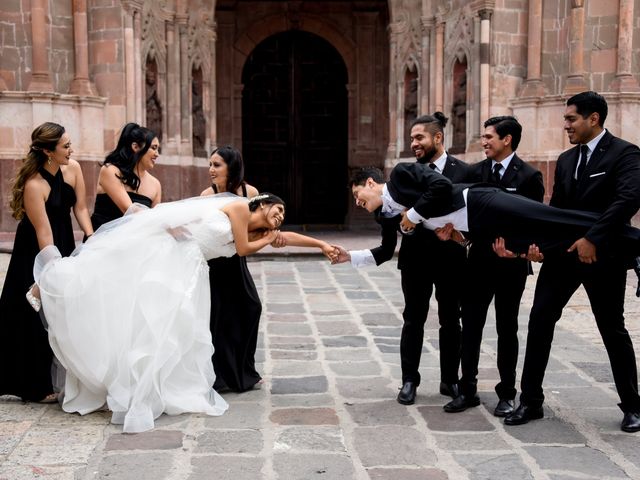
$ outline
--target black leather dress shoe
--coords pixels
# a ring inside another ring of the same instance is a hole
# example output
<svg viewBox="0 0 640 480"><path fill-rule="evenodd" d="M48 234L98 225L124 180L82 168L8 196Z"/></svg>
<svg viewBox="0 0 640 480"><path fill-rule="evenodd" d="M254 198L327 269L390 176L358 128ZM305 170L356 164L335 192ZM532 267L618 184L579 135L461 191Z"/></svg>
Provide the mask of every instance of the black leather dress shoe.
<svg viewBox="0 0 640 480"><path fill-rule="evenodd" d="M453 400L443 406L444 411L448 413L456 413L464 411L469 408L471 408L479 405L480 401L479 396L475 395L471 397L461 394Z"/></svg>
<svg viewBox="0 0 640 480"><path fill-rule="evenodd" d="M459 392L459 387L457 383L449 384L442 382L440 382L440 386L439 388L440 394L447 396L448 396L454 399L458 397L460 393Z"/></svg>
<svg viewBox="0 0 640 480"><path fill-rule="evenodd" d="M622 421L621 426L622 431L631 433L640 431L640 413L626 412Z"/></svg>
<svg viewBox="0 0 640 480"><path fill-rule="evenodd" d="M509 415L514 411L515 407L514 400L508 399L500 399L497 405L494 410L494 416L499 417L505 417Z"/></svg>
<svg viewBox="0 0 640 480"><path fill-rule="evenodd" d="M521 403L511 414L505 417L504 422L507 425L520 425L528 423L529 421L543 418L544 415L542 406L538 407L531 407Z"/></svg>
<svg viewBox="0 0 640 480"><path fill-rule="evenodd" d="M397 399L398 403L405 405L409 405L414 404L416 396L416 391L417 387L414 382L405 382L400 390L399 395L398 393Z"/></svg>

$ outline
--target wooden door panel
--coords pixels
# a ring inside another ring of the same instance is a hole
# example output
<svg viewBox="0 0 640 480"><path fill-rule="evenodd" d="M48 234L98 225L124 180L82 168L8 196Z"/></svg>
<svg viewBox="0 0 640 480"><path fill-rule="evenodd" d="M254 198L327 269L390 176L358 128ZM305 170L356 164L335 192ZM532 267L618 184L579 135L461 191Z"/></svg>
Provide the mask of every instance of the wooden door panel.
<svg viewBox="0 0 640 480"><path fill-rule="evenodd" d="M243 72L243 153L246 165L246 177L261 190L267 190L282 196L287 203L287 224L323 223L328 224L343 224L349 199L346 194L347 168L347 118L346 69L340 56L330 44L318 36L298 31L290 31L269 38L256 47L248 59Z"/></svg>

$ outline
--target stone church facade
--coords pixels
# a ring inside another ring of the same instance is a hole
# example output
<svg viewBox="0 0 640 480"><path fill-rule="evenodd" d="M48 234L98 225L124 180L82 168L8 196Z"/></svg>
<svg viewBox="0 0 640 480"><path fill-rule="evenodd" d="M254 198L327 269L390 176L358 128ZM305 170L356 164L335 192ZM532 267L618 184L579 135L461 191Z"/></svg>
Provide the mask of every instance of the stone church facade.
<svg viewBox="0 0 640 480"><path fill-rule="evenodd" d="M280 194L287 201L289 222L301 225L356 225L365 217L354 210L346 184L350 170L372 164L388 170L399 161L412 161L407 127L416 116L442 110L450 119L445 135L449 152L472 163L481 159L480 137L484 120L494 115L513 114L524 124L524 134L518 153L542 170L550 191L555 157L569 146L561 126L565 100L570 94L589 89L601 92L609 101L610 113L606 125L614 134L640 144L640 0L56 0L6 0L0 5L0 193L4 201L0 214L0 232L16 229L6 202L13 173L27 149L32 128L47 120L63 124L71 134L75 157L82 165L92 206L99 166L126 122L136 121L155 130L161 140L162 154L154 172L162 182L164 201L196 195L208 185L207 156L217 145L234 144L244 152L246 179L260 189Z"/></svg>

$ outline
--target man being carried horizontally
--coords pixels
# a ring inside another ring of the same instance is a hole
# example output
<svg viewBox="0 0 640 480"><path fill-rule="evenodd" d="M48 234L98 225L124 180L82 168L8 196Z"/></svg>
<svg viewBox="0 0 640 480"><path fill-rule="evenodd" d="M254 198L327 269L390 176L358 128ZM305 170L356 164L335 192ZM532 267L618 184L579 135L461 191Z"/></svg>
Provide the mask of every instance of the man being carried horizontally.
<svg viewBox="0 0 640 480"><path fill-rule="evenodd" d="M471 242L492 244L498 238L502 238L507 249L524 258L529 252L529 246L535 244L540 251L546 253L566 251L594 225L599 215L595 213L555 208L520 196L508 193L500 188L483 184L452 184L448 179L420 163L399 163L391 172L388 183L382 181L382 172L374 167L366 167L357 172L349 183L357 206L375 214L384 224L391 224L406 232L416 228L427 228L435 231L441 239L451 239L465 245ZM630 261L640 253L640 230L626 224L602 246L602 255L623 252ZM351 253L340 248L340 253L333 263L342 263L350 260Z"/></svg>

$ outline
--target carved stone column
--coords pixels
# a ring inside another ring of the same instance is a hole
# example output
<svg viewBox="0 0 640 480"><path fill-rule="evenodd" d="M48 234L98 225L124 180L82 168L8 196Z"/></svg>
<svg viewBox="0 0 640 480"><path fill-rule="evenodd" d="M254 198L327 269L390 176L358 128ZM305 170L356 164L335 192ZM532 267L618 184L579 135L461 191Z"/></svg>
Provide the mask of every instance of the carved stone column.
<svg viewBox="0 0 640 480"><path fill-rule="evenodd" d="M141 124L143 117L143 111L147 111L144 107L145 95L143 95L143 87L141 50L142 36L141 9L134 12L133 23L133 41L134 49L133 54L135 97L135 121Z"/></svg>
<svg viewBox="0 0 640 480"><path fill-rule="evenodd" d="M27 90L34 91L53 92L53 87L50 76L48 54L46 40L49 36L47 32L46 21L47 0L31 0L31 22L32 44L32 76Z"/></svg>
<svg viewBox="0 0 640 480"><path fill-rule="evenodd" d="M168 154L177 154L180 140L180 120L181 116L180 109L180 48L178 38L178 28L175 19L167 24L167 94L167 106L166 110L167 122L166 148Z"/></svg>
<svg viewBox="0 0 640 480"><path fill-rule="evenodd" d="M542 31L542 16L543 0L529 0L528 21L528 37L527 60L527 77L519 93L519 97L539 97L545 95L541 74Z"/></svg>
<svg viewBox="0 0 640 480"><path fill-rule="evenodd" d="M400 28L397 23L393 23L388 26L389 36L389 55L390 53L389 62L390 73L389 78L389 92L388 96L389 104L389 143L387 151L387 159L393 159L397 158L399 152L398 137L398 95L397 89L398 81L397 55L398 45L398 37Z"/></svg>
<svg viewBox="0 0 640 480"><path fill-rule="evenodd" d="M210 126L209 139L210 143L209 150L209 154L218 144L217 121L217 57L216 53L217 33L217 25L215 21L212 21L210 27L212 31L210 42L211 69L210 74L210 103L209 122Z"/></svg>
<svg viewBox="0 0 640 480"><path fill-rule="evenodd" d="M570 94L575 94L587 90L587 85L584 78L584 22L585 18L584 5L584 0L571 0L570 45L569 43L570 64L570 68L563 93Z"/></svg>
<svg viewBox="0 0 640 480"><path fill-rule="evenodd" d="M418 115L426 114L429 110L429 90L430 86L429 77L429 68L431 44L430 38L431 36L431 31L435 23L433 17L421 17L422 31L421 65L419 75L420 73L419 110Z"/></svg>
<svg viewBox="0 0 640 480"><path fill-rule="evenodd" d="M126 109L126 120L134 118L135 112L135 75L134 70L135 66L134 57L134 39L133 16L140 13L135 10L131 10L124 18L124 52L125 74Z"/></svg>
<svg viewBox="0 0 640 480"><path fill-rule="evenodd" d="M480 49L479 53L480 61L480 118L482 122L489 118L490 92L490 48L491 20L492 10L488 9L484 9L479 12L480 20Z"/></svg>
<svg viewBox="0 0 640 480"><path fill-rule="evenodd" d="M191 82L190 67L188 48L188 37L187 28L188 14L179 14L175 16L178 25L180 54L180 83L182 87L180 91L180 136L183 147L180 153L191 153L191 115L190 100Z"/></svg>
<svg viewBox="0 0 640 480"><path fill-rule="evenodd" d="M375 136L374 131L375 124L374 120L375 76L375 49L371 47L375 44L375 23L378 16L378 12L355 12L353 16L355 23L355 34L358 53L356 59L359 82L358 91L358 100L357 145L367 147L373 145Z"/></svg>
<svg viewBox="0 0 640 480"><path fill-rule="evenodd" d="M616 76L611 86L612 90L620 92L636 92L640 91L640 87L632 74L632 62L634 8L634 0L620 0L619 11L618 45L617 52L617 69Z"/></svg>
<svg viewBox="0 0 640 480"><path fill-rule="evenodd" d="M87 0L73 0L73 25L74 37L75 69L74 78L70 87L69 93L79 95L97 95L89 79L88 39L87 20Z"/></svg>
<svg viewBox="0 0 640 480"><path fill-rule="evenodd" d="M435 66L434 78L435 82L435 111L443 111L444 107L444 44L445 22L441 20L439 20L436 25Z"/></svg>

